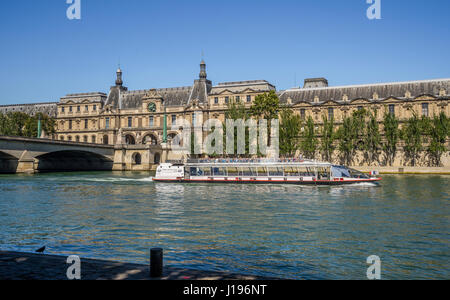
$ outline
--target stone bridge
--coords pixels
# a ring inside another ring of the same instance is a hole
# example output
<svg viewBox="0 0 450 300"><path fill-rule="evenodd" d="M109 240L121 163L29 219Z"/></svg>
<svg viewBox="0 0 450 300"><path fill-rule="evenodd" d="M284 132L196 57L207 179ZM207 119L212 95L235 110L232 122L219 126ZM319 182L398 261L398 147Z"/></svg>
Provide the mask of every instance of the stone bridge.
<svg viewBox="0 0 450 300"><path fill-rule="evenodd" d="M0 136L0 173L27 173L57 171L87 171L96 170L100 171L113 169L114 155L115 151L114 146L88 144L40 139L16 137L8 137Z"/></svg>
<svg viewBox="0 0 450 300"><path fill-rule="evenodd" d="M26 173L47 172L70 171L146 171L155 169L158 164L178 157L171 157L170 150L166 145L105 145L31 138L13 137L0 136L0 173Z"/></svg>

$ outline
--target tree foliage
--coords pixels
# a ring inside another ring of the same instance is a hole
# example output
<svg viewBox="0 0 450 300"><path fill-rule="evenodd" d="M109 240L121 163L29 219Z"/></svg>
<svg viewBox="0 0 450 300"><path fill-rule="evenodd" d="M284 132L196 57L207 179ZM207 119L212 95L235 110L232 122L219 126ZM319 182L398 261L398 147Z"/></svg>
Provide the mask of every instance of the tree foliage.
<svg viewBox="0 0 450 300"><path fill-rule="evenodd" d="M334 129L335 125L334 124L334 120L332 117L329 121L326 115L323 116L322 137L320 147L322 154L326 161L332 161L332 156L333 152L335 149L334 143L336 139L337 136Z"/></svg>
<svg viewBox="0 0 450 300"><path fill-rule="evenodd" d="M436 116L432 119L425 119L424 124L425 130L430 139L429 145L427 150L430 154L432 162L435 166L441 166L441 161L442 155L445 151L449 151L448 147L446 146L447 140L450 136L450 120L443 111L440 115Z"/></svg>
<svg viewBox="0 0 450 300"><path fill-rule="evenodd" d="M410 161L412 166L416 166L420 153L423 149L424 136L422 135L425 133L424 122L414 113L412 117L408 120L404 126L401 131L401 135L404 142L404 147L405 153L407 157Z"/></svg>
<svg viewBox="0 0 450 300"><path fill-rule="evenodd" d="M392 166L397 152L397 147L400 137L399 120L394 116L396 115L391 114L386 111L383 120L384 134L385 138L382 146L385 152L386 160L386 164Z"/></svg>
<svg viewBox="0 0 450 300"><path fill-rule="evenodd" d="M300 145L299 142L299 137L301 129L302 122L300 116L295 114L291 109L286 108L281 110L280 131L280 151L281 155L290 157L294 156Z"/></svg>
<svg viewBox="0 0 450 300"><path fill-rule="evenodd" d="M4 114L0 113L0 135L8 136L27 137L37 137L38 131L38 121L40 117L42 129L46 134L51 135L55 134L56 131L55 128L56 123L54 119L46 115L39 113L33 116L28 115L22 112L9 112L11 113Z"/></svg>
<svg viewBox="0 0 450 300"><path fill-rule="evenodd" d="M315 130L315 125L313 120L312 117L309 117L306 123L306 125L304 129L303 136L301 144L301 149L305 157L309 159L314 159L318 144L317 138Z"/></svg>
<svg viewBox="0 0 450 300"><path fill-rule="evenodd" d="M367 160L371 165L374 161L378 161L379 151L381 143L381 136L379 126L377 119L377 115L376 111L372 112L367 112L366 116L366 120L365 133L363 139L363 146L365 154Z"/></svg>

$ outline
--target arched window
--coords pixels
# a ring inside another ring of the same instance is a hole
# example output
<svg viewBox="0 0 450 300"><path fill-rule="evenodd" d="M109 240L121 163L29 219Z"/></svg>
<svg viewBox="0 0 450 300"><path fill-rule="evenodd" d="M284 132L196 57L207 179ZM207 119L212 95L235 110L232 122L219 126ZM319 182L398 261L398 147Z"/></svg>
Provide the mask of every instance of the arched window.
<svg viewBox="0 0 450 300"><path fill-rule="evenodd" d="M142 159L141 154L137 153L134 153L132 159L133 157L133 163L136 165L141 165L142 161Z"/></svg>
<svg viewBox="0 0 450 300"><path fill-rule="evenodd" d="M84 143L88 143L88 136L84 136L83 139Z"/></svg>
<svg viewBox="0 0 450 300"><path fill-rule="evenodd" d="M76 136L76 142L80 142L80 137L78 136Z"/></svg>
<svg viewBox="0 0 450 300"><path fill-rule="evenodd" d="M161 157L159 153L156 153L154 157L154 164L160 164Z"/></svg>
<svg viewBox="0 0 450 300"><path fill-rule="evenodd" d="M108 145L109 143L109 139L107 135L104 135L103 138L103 143L104 145Z"/></svg>
<svg viewBox="0 0 450 300"><path fill-rule="evenodd" d="M125 140L126 144L129 145L134 145L136 144L135 139L132 135L126 135Z"/></svg>
<svg viewBox="0 0 450 300"><path fill-rule="evenodd" d="M146 136L145 136L142 141L143 144L146 145L158 145L158 143L157 139L154 135L150 134Z"/></svg>
<svg viewBox="0 0 450 300"><path fill-rule="evenodd" d="M94 134L91 138L92 143L95 144L96 142L96 137Z"/></svg>

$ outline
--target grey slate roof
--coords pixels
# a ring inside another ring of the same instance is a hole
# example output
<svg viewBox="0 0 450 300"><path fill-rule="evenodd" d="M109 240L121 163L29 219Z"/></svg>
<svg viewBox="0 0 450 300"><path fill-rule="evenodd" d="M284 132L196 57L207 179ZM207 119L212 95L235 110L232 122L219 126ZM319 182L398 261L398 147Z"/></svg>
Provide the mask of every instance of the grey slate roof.
<svg viewBox="0 0 450 300"><path fill-rule="evenodd" d="M22 112L30 115L34 115L39 112L40 112L51 117L56 117L57 113L57 102L49 102L47 103L36 103L28 104L6 105L1 105L0 108L0 113L4 113L5 114L11 112Z"/></svg>
<svg viewBox="0 0 450 300"><path fill-rule="evenodd" d="M212 88L210 95L219 95L224 92L238 93L242 93L247 90L251 90L257 92L267 92L273 90L275 90L275 86L264 80L256 80L252 81L248 81L230 82L220 83Z"/></svg>
<svg viewBox="0 0 450 300"><path fill-rule="evenodd" d="M187 104L189 97L191 93L192 87L178 87L176 88L172 88L156 89L157 93L162 96L162 97L166 106L182 106ZM138 108L142 106L142 99L150 90L141 90L121 92L120 97L122 105L122 109L131 109Z"/></svg>
<svg viewBox="0 0 450 300"><path fill-rule="evenodd" d="M404 98L408 92L414 97L427 94L437 96L442 88L449 92L450 90L450 79L438 79L436 80L413 81L407 82L387 83L349 86L319 88L301 89L293 89L279 92L280 101L283 103L287 102L288 98L291 98L293 104L300 102L313 102L315 97L318 97L320 102L332 100L338 102L343 100L345 94L348 98L348 101L359 99L374 100L374 94L378 94L378 100L389 98L389 97Z"/></svg>

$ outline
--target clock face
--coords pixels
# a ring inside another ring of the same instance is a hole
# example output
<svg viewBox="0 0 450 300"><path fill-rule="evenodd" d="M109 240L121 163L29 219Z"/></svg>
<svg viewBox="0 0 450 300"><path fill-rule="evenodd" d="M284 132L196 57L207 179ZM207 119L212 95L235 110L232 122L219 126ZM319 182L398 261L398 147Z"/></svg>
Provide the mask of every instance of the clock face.
<svg viewBox="0 0 450 300"><path fill-rule="evenodd" d="M156 112L156 104L154 103L149 103L148 107L148 111L151 112Z"/></svg>

